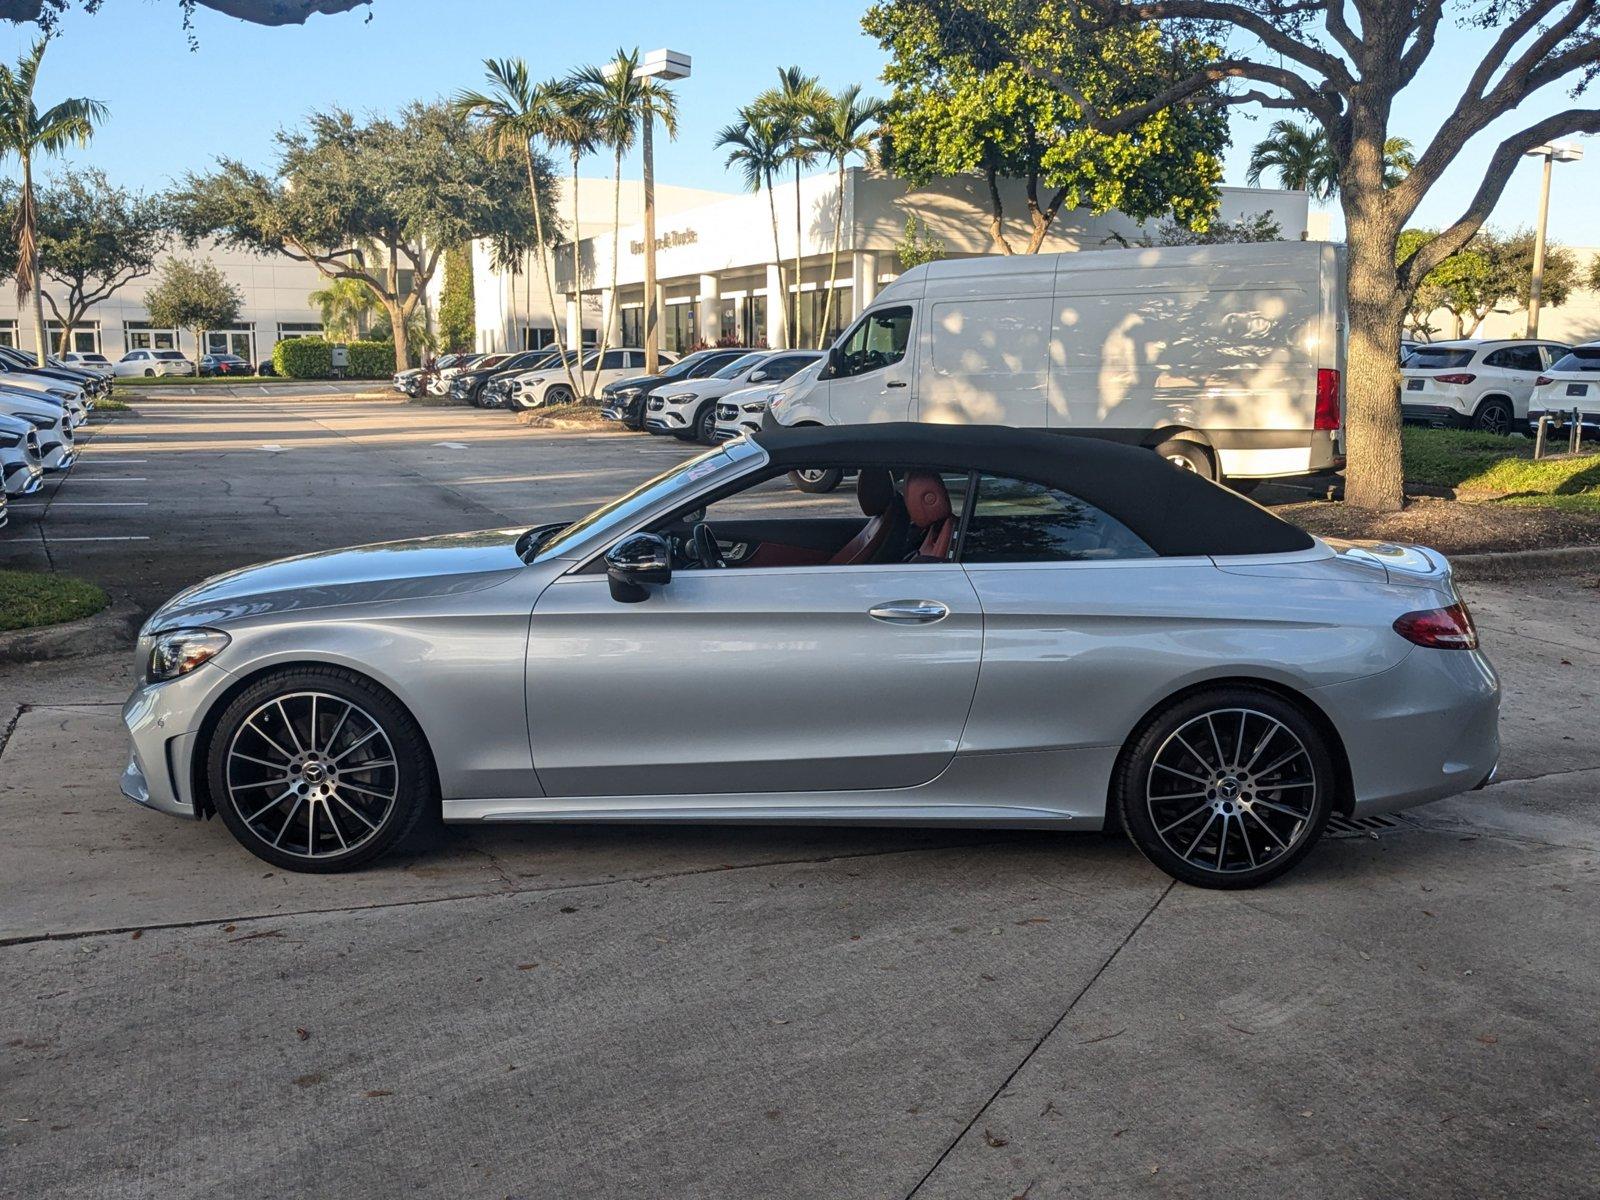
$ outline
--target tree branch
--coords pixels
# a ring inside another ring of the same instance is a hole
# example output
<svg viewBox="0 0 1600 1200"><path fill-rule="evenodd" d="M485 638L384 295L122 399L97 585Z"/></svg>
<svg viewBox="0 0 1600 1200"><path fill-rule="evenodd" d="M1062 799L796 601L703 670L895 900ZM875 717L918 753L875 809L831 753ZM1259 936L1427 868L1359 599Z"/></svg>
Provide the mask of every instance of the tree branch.
<svg viewBox="0 0 1600 1200"><path fill-rule="evenodd" d="M1354 32L1346 19L1344 11L1345 0L1328 0L1325 11L1325 25L1329 33L1347 54L1359 62L1364 48L1363 38Z"/></svg>
<svg viewBox="0 0 1600 1200"><path fill-rule="evenodd" d="M1426 0L1418 15L1414 29L1414 39L1401 58L1401 70L1402 86L1410 83L1432 52L1443 11L1443 0ZM1330 10L1338 4L1341 0L1330 0Z"/></svg>
<svg viewBox="0 0 1600 1200"><path fill-rule="evenodd" d="M1345 63L1336 56L1313 44L1294 37L1267 17L1241 4L1218 0L1150 0L1144 3L1118 4L1115 9L1119 19L1126 21L1130 15L1140 21L1159 21L1173 19L1188 19L1224 22L1253 35L1270 49L1317 72L1330 82L1341 88L1353 87L1354 82ZM1330 0L1329 9L1341 0ZM1306 5L1307 9L1318 8L1322 5Z"/></svg>
<svg viewBox="0 0 1600 1200"><path fill-rule="evenodd" d="M1415 289L1432 269L1465 246L1490 216L1520 158L1529 150L1564 134L1600 132L1600 110L1573 108L1554 114L1501 140L1490 160L1479 188L1461 217L1436 237L1423 244L1399 266L1398 274L1402 290L1408 292Z"/></svg>

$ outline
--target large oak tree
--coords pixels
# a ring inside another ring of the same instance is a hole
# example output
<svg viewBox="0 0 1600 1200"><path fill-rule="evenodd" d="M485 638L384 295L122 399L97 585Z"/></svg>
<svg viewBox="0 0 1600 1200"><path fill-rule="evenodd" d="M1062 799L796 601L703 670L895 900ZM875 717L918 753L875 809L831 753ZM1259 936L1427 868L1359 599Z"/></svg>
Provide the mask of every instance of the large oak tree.
<svg viewBox="0 0 1600 1200"><path fill-rule="evenodd" d="M448 105L413 103L396 116L360 119L340 110L310 116L303 129L279 132L279 159L269 173L226 158L208 174L190 174L172 196L178 227L190 241L213 236L226 244L310 263L326 278L357 280L369 287L389 317L394 333L397 369L409 364L408 330L447 249L480 238L495 242L504 260L535 244L522 163L490 156L464 116ZM542 194L549 195L549 164L536 156L533 167L543 176ZM542 228L555 228L554 214L545 215Z"/></svg>
<svg viewBox="0 0 1600 1200"><path fill-rule="evenodd" d="M1600 131L1600 110L1584 100L1584 90L1600 66L1600 0L1461 0L1448 8L1444 0L1077 0L1061 9L1074 37L1099 37L1108 29L1155 23L1175 42L1200 30L1225 47L1221 57L1194 70L1176 60L1167 84L1141 103L1108 107L1006 36L1006 22L993 16L995 4L1031 11L1034 0L917 0L953 45L980 42L995 60L1008 62L1073 99L1090 126L1108 135L1135 128L1152 115L1175 105L1249 104L1301 113L1322 129L1339 164L1338 191L1347 233L1349 320L1346 403L1350 458L1345 495L1350 504L1391 511L1403 503L1396 368L1402 323L1412 293L1436 266L1469 242L1489 216L1523 153L1562 135ZM1449 112L1401 182L1386 187L1384 147L1396 131L1416 137L1413 114L1395 131L1397 114L1408 112L1402 96L1434 54L1441 25L1451 20L1480 31L1481 54L1451 64L1457 90ZM1490 126L1528 101L1569 95L1549 113L1498 135L1476 180L1464 189L1458 216L1435 237L1397 253L1407 223L1447 170Z"/></svg>

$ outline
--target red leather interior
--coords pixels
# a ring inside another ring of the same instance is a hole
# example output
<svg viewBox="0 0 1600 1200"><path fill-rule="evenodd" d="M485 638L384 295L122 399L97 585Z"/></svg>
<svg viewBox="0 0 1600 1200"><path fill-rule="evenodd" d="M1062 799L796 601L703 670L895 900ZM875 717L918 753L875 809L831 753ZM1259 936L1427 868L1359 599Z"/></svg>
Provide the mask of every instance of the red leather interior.
<svg viewBox="0 0 1600 1200"><path fill-rule="evenodd" d="M900 502L891 472L887 468L862 469L857 476L857 501L867 520L858 534L828 560L831 565L856 565L872 562L884 545L895 525L896 507Z"/></svg>
<svg viewBox="0 0 1600 1200"><path fill-rule="evenodd" d="M907 476L904 492L904 501L912 524L926 533L916 558L941 561L947 558L954 532L955 524L949 494L942 479L934 472L916 471Z"/></svg>
<svg viewBox="0 0 1600 1200"><path fill-rule="evenodd" d="M751 556L737 565L744 567L780 566L801 566L818 565L830 561L826 550L764 541Z"/></svg>

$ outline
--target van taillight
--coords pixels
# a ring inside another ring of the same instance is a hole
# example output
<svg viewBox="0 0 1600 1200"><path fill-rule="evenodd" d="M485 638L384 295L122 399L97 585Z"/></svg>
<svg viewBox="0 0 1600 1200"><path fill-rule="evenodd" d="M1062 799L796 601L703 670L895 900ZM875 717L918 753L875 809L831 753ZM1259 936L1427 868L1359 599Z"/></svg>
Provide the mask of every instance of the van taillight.
<svg viewBox="0 0 1600 1200"><path fill-rule="evenodd" d="M1340 375L1339 370L1324 368L1317 371L1314 422L1313 429L1320 431L1339 430L1341 423L1340 400Z"/></svg>
<svg viewBox="0 0 1600 1200"><path fill-rule="evenodd" d="M1419 646L1444 649L1477 649L1478 637L1470 612L1464 603L1458 602L1448 607L1410 612L1396 619L1393 624L1394 630L1407 640Z"/></svg>
<svg viewBox="0 0 1600 1200"><path fill-rule="evenodd" d="M1471 373L1453 373L1437 375L1433 378L1438 382L1455 385L1465 385L1474 382L1476 376Z"/></svg>

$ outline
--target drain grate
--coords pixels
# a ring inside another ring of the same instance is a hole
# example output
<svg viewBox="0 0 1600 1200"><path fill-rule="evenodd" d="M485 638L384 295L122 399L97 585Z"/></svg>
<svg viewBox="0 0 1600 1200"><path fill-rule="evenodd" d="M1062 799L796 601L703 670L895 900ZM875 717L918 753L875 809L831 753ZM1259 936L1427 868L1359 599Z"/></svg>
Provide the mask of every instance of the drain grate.
<svg viewBox="0 0 1600 1200"><path fill-rule="evenodd" d="M1399 831L1405 827L1393 817L1379 815L1349 819L1335 813L1329 820L1324 836L1332 838L1377 837L1387 833Z"/></svg>

